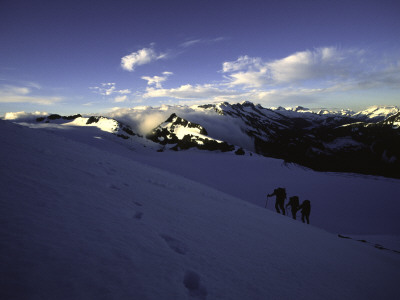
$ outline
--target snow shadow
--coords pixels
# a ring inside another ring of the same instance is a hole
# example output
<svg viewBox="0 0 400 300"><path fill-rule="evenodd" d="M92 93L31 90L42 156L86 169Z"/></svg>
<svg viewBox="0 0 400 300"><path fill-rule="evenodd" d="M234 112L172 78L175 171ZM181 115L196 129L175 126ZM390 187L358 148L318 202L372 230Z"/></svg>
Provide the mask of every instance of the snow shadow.
<svg viewBox="0 0 400 300"><path fill-rule="evenodd" d="M196 272L192 271L186 271L183 282L184 286L188 289L189 293L190 296L199 299L206 299L207 295L207 291L205 287L201 285L200 280L201 282L200 277Z"/></svg>

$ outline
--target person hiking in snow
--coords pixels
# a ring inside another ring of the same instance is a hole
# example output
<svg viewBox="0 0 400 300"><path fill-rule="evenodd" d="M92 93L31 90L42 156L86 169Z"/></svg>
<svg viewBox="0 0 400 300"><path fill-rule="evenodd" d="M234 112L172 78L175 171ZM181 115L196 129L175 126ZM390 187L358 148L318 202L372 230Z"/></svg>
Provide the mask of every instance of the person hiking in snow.
<svg viewBox="0 0 400 300"><path fill-rule="evenodd" d="M268 194L267 197L277 196L276 197L275 207L277 212L280 213L280 209L282 210L282 214L285 215L284 200L285 202L286 196L286 192L285 188L276 188L272 194Z"/></svg>
<svg viewBox="0 0 400 300"><path fill-rule="evenodd" d="M299 211L301 208L301 214L302 214L301 218L303 223L305 223L305 218L307 222L308 225L309 223L309 217L311 209L311 205L309 200L304 200L302 204L299 207Z"/></svg>
<svg viewBox="0 0 400 300"><path fill-rule="evenodd" d="M293 196L289 198L289 203L285 206L287 210L288 205L289 206L291 206L292 217L296 220L296 214L299 209L299 197L297 196Z"/></svg>

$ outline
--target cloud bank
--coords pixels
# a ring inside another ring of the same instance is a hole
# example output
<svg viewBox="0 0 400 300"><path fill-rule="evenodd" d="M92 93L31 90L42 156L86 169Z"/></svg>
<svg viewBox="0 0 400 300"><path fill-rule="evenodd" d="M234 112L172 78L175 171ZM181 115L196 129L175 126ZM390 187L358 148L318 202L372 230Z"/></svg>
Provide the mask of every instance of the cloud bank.
<svg viewBox="0 0 400 300"><path fill-rule="evenodd" d="M254 146L254 143L250 137L241 130L241 120L236 120L227 123L225 117L219 115L213 111L198 111L194 108L186 106L172 106L162 105L164 106L154 108L149 106L145 107L140 107L128 109L120 109L109 114L109 116L130 125L134 131L138 132L143 135L148 133L163 122L167 120L169 116L173 113L191 122L201 124L207 131L210 137L218 139L222 139L232 144L239 145L244 145L248 150L253 150Z"/></svg>
<svg viewBox="0 0 400 300"><path fill-rule="evenodd" d="M4 120L18 120L19 122L30 121L34 121L36 118L50 115L46 112L41 112L37 111L32 113L29 113L22 111L18 112L7 112L4 116Z"/></svg>
<svg viewBox="0 0 400 300"><path fill-rule="evenodd" d="M362 70L366 71L369 68L363 62L365 52L361 50L347 49L339 49L335 47L326 47L324 48L317 48L312 51L308 50L295 53L284 58L265 62L260 58L253 58L246 56L239 57L236 61L223 62L222 72L226 74L230 86L259 87L283 85L300 85L312 81L316 84L327 83L340 80L342 81L353 80L360 76Z"/></svg>
<svg viewBox="0 0 400 300"><path fill-rule="evenodd" d="M148 88L143 96L145 98L163 98L188 99L198 100L201 99L207 99L220 96L228 96L237 95L238 93L237 91L228 89L222 89L220 86L212 84L198 85L193 85L187 84L181 86L177 88L166 89L162 88Z"/></svg>
<svg viewBox="0 0 400 300"><path fill-rule="evenodd" d="M194 85L186 84L166 89L160 86L165 77L145 77L150 85L142 95L143 99L158 98L180 100L180 103L195 101L215 102L220 101L239 101L248 100L258 102L267 105L275 104L281 101L280 105L291 104L314 103L319 101L323 98L334 98L337 93L353 91L360 92L370 89L398 89L400 85L400 60L384 60L373 56L367 51L360 49L346 49L335 47L321 47L310 50L300 51L279 59L265 61L259 57L251 57L247 55L240 56L236 60L223 62L221 72L223 78L218 82ZM201 40L192 40L183 45L188 47L201 42Z"/></svg>

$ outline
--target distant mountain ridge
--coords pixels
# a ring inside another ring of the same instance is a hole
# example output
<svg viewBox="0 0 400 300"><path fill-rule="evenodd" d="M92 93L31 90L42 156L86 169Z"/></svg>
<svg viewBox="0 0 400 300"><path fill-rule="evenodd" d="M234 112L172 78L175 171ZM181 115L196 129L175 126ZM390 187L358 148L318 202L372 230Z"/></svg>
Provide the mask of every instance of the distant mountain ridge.
<svg viewBox="0 0 400 300"><path fill-rule="evenodd" d="M393 106L384 106L386 107L378 106L373 106L369 108L360 112L355 113L352 117L355 118L362 120L366 122L382 121L386 119L399 113L400 111L399 107Z"/></svg>
<svg viewBox="0 0 400 300"><path fill-rule="evenodd" d="M67 123L71 126L94 126L99 128L103 131L109 132L115 135L124 139L128 139L130 136L134 136L139 134L134 133L130 127L130 126L116 120L105 117L99 116L82 117L82 115L80 114L69 116L61 116L57 114L52 114L46 117L40 117L36 119L37 122L50 123Z"/></svg>
<svg viewBox="0 0 400 300"><path fill-rule="evenodd" d="M249 102L238 104L223 103L214 105L199 106L207 110L213 109L219 114L243 121L244 125L242 129L254 139L255 151L260 154L271 157L280 158L288 162L294 162L321 171L330 171L353 172L379 175L400 178L400 148L399 107L373 107L364 111L356 113L345 112L315 113L302 107L298 107L294 109L285 109L281 107L276 109L267 109Z"/></svg>
<svg viewBox="0 0 400 300"><path fill-rule="evenodd" d="M364 110L356 112L348 109L344 110L334 110L322 109L317 112L305 107L299 106L292 108L286 108L282 107L274 108L265 108L258 104L256 105L249 101L245 101L237 104L231 104L227 102L223 102L216 104L199 105L198 108L211 109L222 115L231 115L238 111L247 111L251 112L251 110L258 112L263 111L270 111L293 117L294 113L305 114L302 116L308 118L329 117L335 117L339 118L341 117L354 119L355 121L376 122L381 121L400 112L400 108L396 106L372 106Z"/></svg>
<svg viewBox="0 0 400 300"><path fill-rule="evenodd" d="M208 117L207 128L201 122L191 122L194 115L178 116L183 111L178 109L147 134L143 136L135 132L132 127L114 118L98 116L83 117L79 115L64 117L57 115L36 118L38 123L65 123L72 126L93 126L127 140L136 135L135 143L141 143L145 140L153 142L153 149L160 151L171 149L175 151L193 149L227 152L235 151L236 154L250 154L254 151L259 154L284 160L289 163L296 163L320 171L354 172L400 178L400 111L398 107L372 107L360 112L352 112L348 110L315 112L300 106L291 109L281 107L270 109L247 101L240 103L232 104L225 102L214 104L192 106L186 109L199 115ZM216 116L226 126L239 126L240 131L235 131L235 135L242 135L254 144L251 150L239 141L235 143L229 142L233 132L221 132L214 130Z"/></svg>

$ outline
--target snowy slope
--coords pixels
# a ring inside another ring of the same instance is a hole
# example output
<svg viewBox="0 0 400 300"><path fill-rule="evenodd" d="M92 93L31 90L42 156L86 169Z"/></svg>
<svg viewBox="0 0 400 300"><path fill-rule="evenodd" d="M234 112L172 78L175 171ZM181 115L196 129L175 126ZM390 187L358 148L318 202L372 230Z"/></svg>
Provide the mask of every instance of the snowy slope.
<svg viewBox="0 0 400 300"><path fill-rule="evenodd" d="M127 158L123 151L107 151L41 130L35 130L0 121L1 158L0 162L1 220L0 261L1 265L0 298L5 299L292 299L397 299L397 279L400 275L400 255L387 251L381 251L354 241L344 239L261 208L196 182Z"/></svg>
<svg viewBox="0 0 400 300"><path fill-rule="evenodd" d="M381 122L379 123L383 125L388 125L392 127L393 129L397 129L397 131L400 127L400 112L398 112L398 113L392 116Z"/></svg>
<svg viewBox="0 0 400 300"><path fill-rule="evenodd" d="M395 106L371 106L365 110L358 112L353 115L353 117L359 119L363 121L369 121L369 122L373 121L377 122L378 121L382 121L387 118L392 116L400 112L399 108Z"/></svg>
<svg viewBox="0 0 400 300"><path fill-rule="evenodd" d="M189 151L188 152L170 153L166 152L155 155L133 155L132 159L166 170L204 184L251 203L260 207L265 207L267 194L272 192L275 188L281 186L286 188L289 197L296 195L300 197L300 201L307 199L311 200L312 205L311 224L333 233L368 235L382 235L389 234L396 235L400 243L400 220L398 216L400 209L400 180L353 174L317 172L291 164L287 165L281 160L271 159L256 155L239 157L233 154L227 154ZM274 204L275 199L271 198L268 201L268 209L275 211Z"/></svg>
<svg viewBox="0 0 400 300"><path fill-rule="evenodd" d="M388 126L377 121L384 119L389 120L391 115L400 110L396 107L373 107L357 114L347 110L315 113L305 107L268 109L246 101L241 103L233 104L227 102L189 107L179 106L165 106L158 108L147 108L124 110L112 113L111 117L126 122L133 128L138 127L134 122L148 124L148 120L159 120L150 130L166 120L170 114L174 113L190 122L196 123L205 128L211 137L238 147L270 157L279 158L321 171L349 172L399 178L400 158L400 135L392 130L397 126L395 120L393 126ZM163 115L163 120L158 119Z"/></svg>
<svg viewBox="0 0 400 300"><path fill-rule="evenodd" d="M136 135L129 126L126 125L113 119L100 116L82 117L80 114L78 115L63 117L56 114L45 117L36 118L36 122L57 124L62 126L95 127L103 131L111 133L122 138L127 139L131 136L135 136ZM33 123L24 122L29 125Z"/></svg>
<svg viewBox="0 0 400 300"><path fill-rule="evenodd" d="M266 195L278 186L286 187L289 196L298 195L300 200L309 199L313 202L312 224L333 233L356 234L396 234L400 242L400 220L397 215L400 210L400 203L397 196L400 192L400 180L379 177L350 174L316 172L291 164L287 165L281 160L271 159L246 152L245 157L239 158L232 153L223 153L204 151L182 151L178 153L168 151L161 153L156 153L160 146L144 138L133 136L126 140L108 132L110 127L103 128L82 122L82 126L72 126L70 122L63 121L58 124L50 123L22 123L33 128L45 129L55 134L111 152L156 167L164 169L209 186L259 206L265 206ZM325 144L327 150L329 146L334 150L340 147L355 147L359 146L351 139L339 139L334 142ZM270 199L269 209L273 209L273 200ZM200 129L191 128L195 131Z"/></svg>

